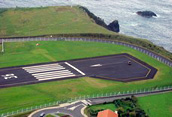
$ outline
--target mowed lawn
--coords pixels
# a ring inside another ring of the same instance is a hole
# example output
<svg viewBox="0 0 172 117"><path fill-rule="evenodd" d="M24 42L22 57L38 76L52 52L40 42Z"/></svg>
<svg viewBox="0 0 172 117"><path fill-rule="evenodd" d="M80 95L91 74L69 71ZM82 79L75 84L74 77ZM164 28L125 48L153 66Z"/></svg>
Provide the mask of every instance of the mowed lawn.
<svg viewBox="0 0 172 117"><path fill-rule="evenodd" d="M140 97L138 101L139 101L139 106L140 104L141 108L145 110L147 114L151 117L172 117L172 92L168 93L155 95L144 97Z"/></svg>
<svg viewBox="0 0 172 117"><path fill-rule="evenodd" d="M48 41L41 41L43 42L22 42L18 43L14 42L10 43L5 43L5 53L0 55L0 67L21 65L45 62L65 60L90 57L106 55L124 53L128 53L152 65L158 69L158 72L153 80L148 80L133 82L125 83L106 80L103 80L85 77L83 78L67 80L50 82L31 85L29 85L0 89L0 111L1 113L19 109L37 105L44 104L49 102L81 96L111 92L132 90L139 89L155 87L159 86L172 85L172 78L171 74L172 72L172 68L169 67L148 56L133 49L126 47L117 45L100 43L90 42L52 41L46 42ZM36 46L36 43L40 43L40 46Z"/></svg>
<svg viewBox="0 0 172 117"><path fill-rule="evenodd" d="M74 6L76 7L62 6L59 6L55 7L50 7L30 8L24 8L8 9L7 11L1 12L0 13L0 37L19 36L34 36L38 35L55 34L60 34L79 33L100 33L113 34L114 32L109 31L106 29L94 23L94 21L88 17L88 15L82 10L78 8L80 7Z"/></svg>

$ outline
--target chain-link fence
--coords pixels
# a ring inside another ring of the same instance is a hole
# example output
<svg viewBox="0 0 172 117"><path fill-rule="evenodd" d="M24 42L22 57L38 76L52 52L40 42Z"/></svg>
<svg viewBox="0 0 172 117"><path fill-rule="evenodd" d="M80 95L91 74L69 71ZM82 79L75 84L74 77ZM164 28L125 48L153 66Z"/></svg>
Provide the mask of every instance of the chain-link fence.
<svg viewBox="0 0 172 117"><path fill-rule="evenodd" d="M66 100L56 101L45 104L40 105L36 106L32 106L27 108L21 108L20 110L4 113L0 113L0 117L4 117L16 115L23 113L29 112L39 109L48 107L53 106L58 106L59 104L75 102L76 101L88 99L104 98L111 97L117 97L136 95L140 95L156 93L164 92L172 90L172 86L163 86L165 87L160 87L144 89L136 90L131 90L120 92L119 90L119 92L103 93L96 94L90 95L86 95L73 98Z"/></svg>
<svg viewBox="0 0 172 117"><path fill-rule="evenodd" d="M55 38L51 37L53 38L49 37L38 37L34 38L33 37L29 38L18 38L14 39L16 38L10 39L0 39L4 41L2 42L17 42L32 41L79 41L94 42L108 43L113 44L120 45L135 49L136 50L146 54L151 57L171 67L172 67L172 61L168 59L167 58L162 56L147 49L142 47L136 46L138 45L134 45L124 42L114 41L110 40L96 39L80 38L60 37L56 38L58 37ZM5 51L4 49L3 51Z"/></svg>

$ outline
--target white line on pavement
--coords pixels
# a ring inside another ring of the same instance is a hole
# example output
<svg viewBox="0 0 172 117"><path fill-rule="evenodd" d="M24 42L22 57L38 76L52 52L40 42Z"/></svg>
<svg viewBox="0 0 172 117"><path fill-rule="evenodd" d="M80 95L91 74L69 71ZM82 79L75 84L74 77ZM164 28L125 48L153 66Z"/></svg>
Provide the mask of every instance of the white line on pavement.
<svg viewBox="0 0 172 117"><path fill-rule="evenodd" d="M41 69L45 68L43 69L54 68L64 68L61 66L49 66L45 67L35 67L31 68L33 67L27 68L22 68L28 70L37 69Z"/></svg>
<svg viewBox="0 0 172 117"><path fill-rule="evenodd" d="M84 73L78 69L67 62L64 63L66 64L77 71L83 75L85 75L85 73Z"/></svg>
<svg viewBox="0 0 172 117"><path fill-rule="evenodd" d="M31 68L44 67L57 66L62 66L57 63L53 64L40 65L31 66L27 67L23 67L23 69Z"/></svg>
<svg viewBox="0 0 172 117"><path fill-rule="evenodd" d="M69 75L65 76L61 77L62 76L58 77L50 78L38 79L40 81L46 80L57 79L63 78L77 76L75 75Z"/></svg>
<svg viewBox="0 0 172 117"><path fill-rule="evenodd" d="M34 77L39 78L46 77L44 78L54 77L67 75L75 75L72 73L63 73L59 74L55 74L45 75L36 75L38 76L34 75Z"/></svg>
<svg viewBox="0 0 172 117"><path fill-rule="evenodd" d="M43 69L39 69L27 70L26 71L30 73L42 72L46 71L59 70L66 69L64 68L52 68L48 69L50 68L46 69L48 68L45 69L41 68Z"/></svg>
<svg viewBox="0 0 172 117"><path fill-rule="evenodd" d="M31 75L44 75L57 73L62 73L66 72L70 73L68 72L72 73L68 70L63 70L59 71L51 71L40 73L35 73Z"/></svg>

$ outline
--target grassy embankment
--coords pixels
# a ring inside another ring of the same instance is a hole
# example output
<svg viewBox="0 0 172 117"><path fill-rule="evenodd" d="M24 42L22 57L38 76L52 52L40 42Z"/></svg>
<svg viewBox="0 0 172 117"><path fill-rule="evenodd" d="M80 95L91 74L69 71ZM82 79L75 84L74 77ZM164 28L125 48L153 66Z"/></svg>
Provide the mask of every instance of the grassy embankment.
<svg viewBox="0 0 172 117"><path fill-rule="evenodd" d="M42 62L56 61L73 59L97 56L114 54L123 53L128 53L146 62L155 67L159 70L154 79L153 80L141 81L125 83L118 82L91 78L84 78L59 81L30 85L21 86L10 88L0 89L0 109L2 113L18 109L32 106L46 103L58 100L70 98L83 95L112 92L119 91L125 91L130 90L147 88L168 85L172 84L171 76L172 68L169 67L148 56L133 49L126 47L117 45L109 44L98 43L88 42L72 42L58 41L56 42L31 42L9 43L5 44L6 49L5 53L0 55L1 67L9 66L13 66L27 64ZM36 46L35 43L40 43L40 46Z"/></svg>
<svg viewBox="0 0 172 117"><path fill-rule="evenodd" d="M66 7L62 6L64 7L50 7L30 8L21 8L2 10L1 8L0 17L0 37L6 37L27 36L34 36L52 34L58 34L83 33L100 33L113 34L113 32L109 31L102 27L94 23L94 21L88 17L88 15L82 10L78 8L80 7Z"/></svg>

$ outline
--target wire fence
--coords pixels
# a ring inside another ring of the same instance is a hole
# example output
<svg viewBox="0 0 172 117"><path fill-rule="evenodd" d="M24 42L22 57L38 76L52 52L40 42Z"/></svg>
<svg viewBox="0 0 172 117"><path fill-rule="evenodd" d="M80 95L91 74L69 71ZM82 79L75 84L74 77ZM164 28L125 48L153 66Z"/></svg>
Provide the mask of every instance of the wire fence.
<svg viewBox="0 0 172 117"><path fill-rule="evenodd" d="M113 44L125 46L136 50L141 52L161 62L162 63L163 63L171 67L172 67L172 61L162 56L147 49L142 47L136 46L138 45L134 45L124 42L115 41L104 39L106 40L100 39L96 39L80 38L73 38L67 37L69 38L65 37L55 37L57 38L51 37L38 37L34 38L32 37L30 38L20 38L6 39L2 39L4 43L5 42L17 42L32 41L79 41L94 42L108 43ZM3 51L5 51L4 49Z"/></svg>
<svg viewBox="0 0 172 117"><path fill-rule="evenodd" d="M73 98L66 100L56 101L45 104L40 105L36 106L32 106L27 108L21 108L20 110L4 113L0 113L0 117L4 117L16 115L29 112L43 108L45 108L53 106L58 106L59 104L75 102L76 101L88 99L104 98L111 97L117 97L121 96L120 97L124 96L127 97L125 96L138 95L147 94L158 93L163 92L170 91L172 90L172 86L163 86L165 87L160 87L144 89L136 90L131 90L120 92L119 90L119 92L103 93L96 94L90 95L86 95Z"/></svg>

